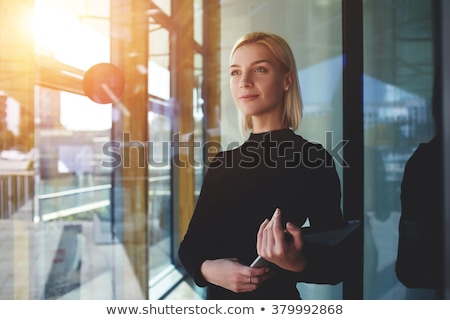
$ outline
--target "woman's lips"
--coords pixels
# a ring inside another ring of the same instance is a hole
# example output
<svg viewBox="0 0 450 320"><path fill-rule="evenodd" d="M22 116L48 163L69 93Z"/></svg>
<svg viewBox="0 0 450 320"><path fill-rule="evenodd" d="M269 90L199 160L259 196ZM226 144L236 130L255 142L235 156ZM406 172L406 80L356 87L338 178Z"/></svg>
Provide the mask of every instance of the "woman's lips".
<svg viewBox="0 0 450 320"><path fill-rule="evenodd" d="M258 95L256 94L246 94L248 95L243 95L238 98L243 101L247 101L252 100L258 97Z"/></svg>

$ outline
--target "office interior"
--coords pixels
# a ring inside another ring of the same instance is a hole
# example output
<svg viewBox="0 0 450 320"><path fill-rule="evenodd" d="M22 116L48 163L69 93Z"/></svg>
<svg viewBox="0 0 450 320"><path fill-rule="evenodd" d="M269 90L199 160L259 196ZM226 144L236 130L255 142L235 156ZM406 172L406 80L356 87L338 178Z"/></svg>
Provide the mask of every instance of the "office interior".
<svg viewBox="0 0 450 320"><path fill-rule="evenodd" d="M441 157L443 165L438 184L445 195L450 191L449 149L450 106L449 51L448 46L450 5L446 0L23 0L0 0L0 299L48 300L61 299L110 299L195 300L204 298L204 288L197 287L185 273L177 257L178 246L189 224L208 164L216 152L236 147L247 138L240 133L237 112L229 91L228 56L234 43L242 34L252 31L266 31L281 34L290 44L296 58L304 107L302 124L296 132L309 140L321 143L334 156L342 187L342 208L345 219L363 221L354 249L353 276L336 285L298 283L303 299L365 299L369 300L450 299L450 202L443 198L441 218L442 248L428 248L441 253L442 283L435 289L405 287L395 273L401 210L401 189L406 163L421 144L431 141L438 132L442 133ZM437 215L424 211L424 220ZM440 117L434 117L433 105L439 110Z"/></svg>

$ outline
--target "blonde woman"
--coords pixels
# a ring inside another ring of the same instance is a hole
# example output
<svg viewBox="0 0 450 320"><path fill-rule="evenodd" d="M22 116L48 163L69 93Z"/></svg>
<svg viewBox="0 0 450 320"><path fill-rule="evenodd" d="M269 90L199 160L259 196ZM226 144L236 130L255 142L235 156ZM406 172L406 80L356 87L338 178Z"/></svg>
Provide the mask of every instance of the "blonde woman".
<svg viewBox="0 0 450 320"><path fill-rule="evenodd" d="M311 227L318 231L341 227L344 223L340 207L341 192L339 179L332 158L322 146L307 141L293 131L299 127L302 116L302 103L296 65L291 49L285 40L278 35L261 32L245 34L232 49L229 68L231 93L240 113L241 126L244 133L249 134L248 138L239 148L218 153L207 172L195 210L187 232L179 248L180 261L198 286L207 287L207 299L301 299L296 284L300 281L320 283L336 283L342 280L342 270L336 262L337 252L305 241L300 227L308 220ZM259 255L271 263L261 267L250 267L251 263Z"/></svg>

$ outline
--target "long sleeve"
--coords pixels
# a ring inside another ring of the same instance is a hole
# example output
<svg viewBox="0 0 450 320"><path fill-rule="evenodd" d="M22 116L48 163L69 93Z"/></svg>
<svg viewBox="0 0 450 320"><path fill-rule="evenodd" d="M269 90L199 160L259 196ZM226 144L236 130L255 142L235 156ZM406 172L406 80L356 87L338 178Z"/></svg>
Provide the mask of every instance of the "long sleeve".
<svg viewBox="0 0 450 320"><path fill-rule="evenodd" d="M308 184L308 204L307 209L309 213L310 226L311 232L321 231L339 228L345 225L340 205L341 199L341 194L340 183L333 159L325 150L317 146L309 148L309 153L319 153L312 159L321 159L325 162L315 168L311 165L311 175ZM299 280L304 282L334 284L341 282L343 279L345 271L345 267L348 262L347 257L348 253L344 244L340 244L332 247L323 245L311 244L306 242L304 246L304 252L307 263L307 267L300 275Z"/></svg>
<svg viewBox="0 0 450 320"><path fill-rule="evenodd" d="M217 239L223 238L225 229L224 225L226 222L220 208L224 206L221 202L225 201L227 191L223 189L223 184L217 184L214 182L217 175L221 175L221 169L218 165L220 155L212 162L212 166L207 170L199 197L187 232L179 247L179 258L187 273L193 278L197 285L202 287L208 284L201 274L200 269L201 265L205 260L214 258L214 250L217 246Z"/></svg>

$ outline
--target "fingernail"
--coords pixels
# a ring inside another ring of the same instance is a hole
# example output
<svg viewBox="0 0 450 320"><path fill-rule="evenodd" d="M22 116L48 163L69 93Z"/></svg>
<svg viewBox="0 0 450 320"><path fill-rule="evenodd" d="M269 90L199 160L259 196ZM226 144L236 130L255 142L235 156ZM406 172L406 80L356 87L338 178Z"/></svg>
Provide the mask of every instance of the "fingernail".
<svg viewBox="0 0 450 320"><path fill-rule="evenodd" d="M280 210L281 209L277 208L274 213L274 215L276 215L280 214Z"/></svg>

